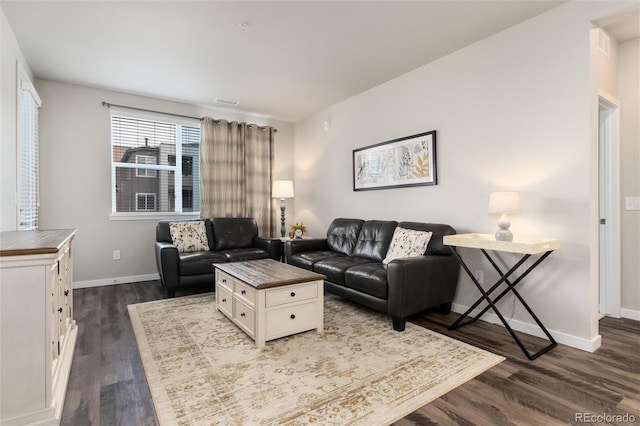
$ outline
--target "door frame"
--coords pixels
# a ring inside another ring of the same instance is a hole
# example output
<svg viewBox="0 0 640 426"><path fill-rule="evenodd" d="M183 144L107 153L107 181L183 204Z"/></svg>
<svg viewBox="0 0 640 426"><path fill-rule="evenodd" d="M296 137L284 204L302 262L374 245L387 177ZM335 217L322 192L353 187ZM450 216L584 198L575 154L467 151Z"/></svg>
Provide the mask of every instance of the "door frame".
<svg viewBox="0 0 640 426"><path fill-rule="evenodd" d="M601 316L621 317L621 235L620 212L620 145L619 112L620 104L618 100L605 92L599 91L598 127L598 162L599 168L598 175L599 189L598 187L599 218L606 218L606 225L599 225L599 278L599 312Z"/></svg>

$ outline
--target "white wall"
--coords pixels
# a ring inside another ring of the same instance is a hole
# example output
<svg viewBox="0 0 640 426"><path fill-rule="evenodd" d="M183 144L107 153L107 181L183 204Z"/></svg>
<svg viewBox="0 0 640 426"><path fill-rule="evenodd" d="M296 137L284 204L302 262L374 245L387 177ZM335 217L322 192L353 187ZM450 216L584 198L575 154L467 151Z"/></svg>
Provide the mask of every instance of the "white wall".
<svg viewBox="0 0 640 426"><path fill-rule="evenodd" d="M636 39L618 45L618 84L619 88L618 97L620 101L620 117L621 199L624 204L624 197L635 196L640 196L640 109L639 101L640 95L640 39ZM621 295L622 315L640 320L640 260L640 211L621 210L621 249L622 257L621 262L622 284Z"/></svg>
<svg viewBox="0 0 640 426"><path fill-rule="evenodd" d="M622 7L616 3L571 2L313 115L295 125L295 148L296 220L303 220L313 235L322 235L334 217L351 217L439 222L451 224L460 232L494 232L498 218L487 214L489 192L497 190L516 190L522 193L522 214L511 216L513 233L521 236L558 238L561 247L529 277L519 290L545 324L561 342L589 350L599 347L597 328L597 280L593 280L591 263L597 209L593 210L593 153L597 143L593 123L597 113L597 83L591 76L597 70L590 53L590 21ZM358 192L352 192L352 149L429 130L437 130L438 186L405 188ZM500 304L507 317L515 317L511 324L524 330L534 321L509 298ZM454 303L467 307L476 299L477 292L465 276L460 283ZM468 250L460 250L476 268L483 268L486 282L494 275L476 254ZM331 131L323 131L322 122L331 116Z"/></svg>
<svg viewBox="0 0 640 426"><path fill-rule="evenodd" d="M32 76L30 71L4 12L0 9L0 42L1 46L0 93L0 206L0 231L17 230L17 200L16 196L17 184L16 178L17 118L17 64L19 60L31 80Z"/></svg>
<svg viewBox="0 0 640 426"><path fill-rule="evenodd" d="M89 286L152 278L157 272L154 255L155 227L157 219L143 220L110 220L111 205L110 138L110 109L101 106L101 101L199 117L205 115L220 118L239 120L262 125L274 125L278 130L275 144L275 178L291 178L291 159L293 127L290 123L178 103L36 79L35 85L43 102L40 114L41 192L41 228L78 228L73 275L77 286ZM121 250L121 260L113 261L111 252L116 249Z"/></svg>

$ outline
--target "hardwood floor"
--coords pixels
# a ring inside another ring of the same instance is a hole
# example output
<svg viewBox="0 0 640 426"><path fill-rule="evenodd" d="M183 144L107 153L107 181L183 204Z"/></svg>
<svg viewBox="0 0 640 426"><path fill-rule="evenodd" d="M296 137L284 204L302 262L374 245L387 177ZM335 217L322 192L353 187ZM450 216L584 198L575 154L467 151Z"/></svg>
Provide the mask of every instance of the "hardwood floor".
<svg viewBox="0 0 640 426"><path fill-rule="evenodd" d="M586 416L626 414L635 417L635 424L640 424L640 322L623 319L604 318L600 323L602 347L593 354L561 345L532 362L527 359L504 328L480 321L453 331L446 329L459 315L429 312L410 318L414 323L506 357L506 361L398 421L395 425L545 425L578 423L575 415L582 412ZM166 295L157 281L145 282L74 290L74 307L79 333L61 425L158 425L126 307L130 304L160 299ZM521 334L522 339L528 347L542 344L540 339ZM613 418L599 424L626 424ZM200 292L205 289L178 292L177 296Z"/></svg>

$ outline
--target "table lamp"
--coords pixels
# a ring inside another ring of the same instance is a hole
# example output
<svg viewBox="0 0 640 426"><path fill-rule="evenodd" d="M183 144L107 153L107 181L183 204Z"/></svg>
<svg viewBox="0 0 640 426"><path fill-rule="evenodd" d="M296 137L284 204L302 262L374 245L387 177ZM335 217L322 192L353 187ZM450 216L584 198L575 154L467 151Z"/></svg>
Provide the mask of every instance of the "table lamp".
<svg viewBox="0 0 640 426"><path fill-rule="evenodd" d="M516 213L520 211L520 197L518 192L490 192L489 207L489 214L501 214L500 218L498 222L499 229L495 234L495 239L498 241L513 241L513 234L509 229L511 223L506 213Z"/></svg>
<svg viewBox="0 0 640 426"><path fill-rule="evenodd" d="M285 198L294 198L293 182L290 180L275 180L272 184L272 198L280 198L281 202L280 208L281 212L281 237L284 237L286 233L285 222Z"/></svg>

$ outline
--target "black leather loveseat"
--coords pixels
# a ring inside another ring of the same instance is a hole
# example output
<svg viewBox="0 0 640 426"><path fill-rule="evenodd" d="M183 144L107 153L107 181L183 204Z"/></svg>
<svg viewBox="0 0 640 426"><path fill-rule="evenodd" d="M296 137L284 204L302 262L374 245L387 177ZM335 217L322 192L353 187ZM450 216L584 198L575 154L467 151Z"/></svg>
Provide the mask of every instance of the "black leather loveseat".
<svg viewBox="0 0 640 426"><path fill-rule="evenodd" d="M278 238L262 238L258 236L258 229L256 221L252 218L215 218L213 219L198 219L204 222L204 227L209 250L200 250L183 252L179 251L172 239L170 223L174 222L186 222L182 220L162 220L157 223L155 248L156 262L161 281L167 292L167 297L174 297L177 288L184 286L205 284L209 283L213 285L213 263L219 263L269 258L280 260L282 243Z"/></svg>
<svg viewBox="0 0 640 426"><path fill-rule="evenodd" d="M393 328L398 331L404 331L407 316L435 307L445 313L449 312L456 291L459 273L459 265L449 246L443 246L443 236L457 233L451 226L439 224L351 219L340 218L333 221L327 232L327 239L290 240L285 243L285 255L287 263L326 275L325 290L389 315L393 318ZM424 254L392 260L385 266L382 262L387 255L396 227L419 231L430 231L432 235Z"/></svg>

